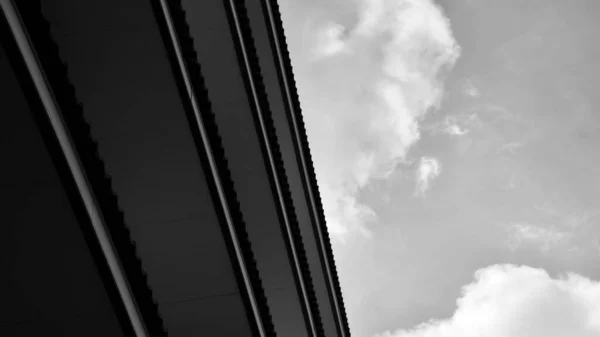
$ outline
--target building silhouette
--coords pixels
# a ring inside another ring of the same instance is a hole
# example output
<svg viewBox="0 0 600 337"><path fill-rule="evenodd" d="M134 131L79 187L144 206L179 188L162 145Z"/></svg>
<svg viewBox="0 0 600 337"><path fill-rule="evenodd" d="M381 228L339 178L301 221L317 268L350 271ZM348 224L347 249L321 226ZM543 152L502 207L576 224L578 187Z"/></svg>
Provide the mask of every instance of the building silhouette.
<svg viewBox="0 0 600 337"><path fill-rule="evenodd" d="M0 116L1 193L0 276L0 336L218 336L349 337L349 330L276 0L117 0L95 1L67 0L21 1L0 0Z"/></svg>

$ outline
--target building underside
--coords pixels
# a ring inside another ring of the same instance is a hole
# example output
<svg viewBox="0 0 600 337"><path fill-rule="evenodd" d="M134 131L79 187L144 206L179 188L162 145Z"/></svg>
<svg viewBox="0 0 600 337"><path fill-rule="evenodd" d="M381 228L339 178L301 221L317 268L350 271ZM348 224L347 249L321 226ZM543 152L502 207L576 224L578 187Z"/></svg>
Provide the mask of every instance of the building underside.
<svg viewBox="0 0 600 337"><path fill-rule="evenodd" d="M349 330L278 8L275 0L208 0L204 1L128 0L87 1L71 0L19 1L0 0L0 94L4 121L0 125L0 148L3 158L0 175L3 222L0 237L1 268L8 276L0 278L0 336L184 336L201 335L232 336L349 337Z"/></svg>

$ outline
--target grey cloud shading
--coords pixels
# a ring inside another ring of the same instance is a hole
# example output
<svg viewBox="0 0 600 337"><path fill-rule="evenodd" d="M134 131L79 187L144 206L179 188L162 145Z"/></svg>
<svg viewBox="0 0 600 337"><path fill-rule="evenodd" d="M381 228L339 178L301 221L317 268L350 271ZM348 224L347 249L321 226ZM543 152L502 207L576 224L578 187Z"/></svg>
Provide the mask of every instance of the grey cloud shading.
<svg viewBox="0 0 600 337"><path fill-rule="evenodd" d="M317 21L307 14L303 28L301 41L309 41L308 50L319 50L314 54L309 56L292 53L302 105L329 229L335 238L341 238L354 232L361 232L369 236L368 224L378 220L374 209L359 198L360 191L374 180L389 178L396 166L405 162L408 152L421 138L420 122L427 113L439 107L444 91L443 80L458 58L461 51L452 34L449 22L438 5L431 1L413 1L363 0L356 3L357 20L354 27L344 27L332 14L330 20L322 11ZM290 39L290 46L297 42Z"/></svg>
<svg viewBox="0 0 600 337"><path fill-rule="evenodd" d="M420 95L432 88L441 88L435 96L420 96L420 113L408 115L403 134L389 132L386 110L378 110L390 102L375 89L388 82L386 53L396 50L382 47L391 40L390 34L365 34L367 6L382 4L388 8L410 7L415 1L279 0L288 5L286 30L304 113L324 203L329 205L329 225L344 224L332 240L353 336L366 337L382 331L403 331L421 337L413 333L437 331L416 328L432 319L450 321L462 286L474 282L473 271L502 262L535 266L555 280L557 275L573 272L593 280L600 280L600 231L598 216L600 188L598 145L600 141L600 95L600 68L597 61L600 50L596 35L600 28L600 1L513 0L423 1L440 7L456 47L460 45L460 57L440 68L434 81L402 86L391 98ZM331 24L344 27L338 36L344 47L335 54L314 58L317 32ZM422 157L436 158L442 165L442 173L430 184L423 197L416 197L419 164ZM435 63L435 53L406 58L404 73ZM480 93L477 98L465 94L465 81L470 80ZM521 241L511 249L509 242L519 236ZM516 275L513 269L498 274ZM371 127L374 118L381 121ZM535 208L542 205L548 212Z"/></svg>

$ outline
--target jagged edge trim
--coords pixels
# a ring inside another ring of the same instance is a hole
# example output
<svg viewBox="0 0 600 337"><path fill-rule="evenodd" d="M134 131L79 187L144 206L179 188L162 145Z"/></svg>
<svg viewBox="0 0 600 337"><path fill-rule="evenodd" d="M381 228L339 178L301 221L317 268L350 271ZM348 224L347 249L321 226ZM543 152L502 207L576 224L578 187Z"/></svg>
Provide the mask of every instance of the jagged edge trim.
<svg viewBox="0 0 600 337"><path fill-rule="evenodd" d="M289 184L282 157L280 146L276 132L275 126L267 95L259 62L245 2L242 0L234 0L235 4L234 9L236 11L242 34L242 39L246 50L251 72L259 102L267 134L268 144L272 152L276 170L275 174L281 186L281 190L285 208L287 213L293 240L292 244L295 246L303 279L307 293L311 312L314 322L317 336L324 336L324 331L314 288L303 241L293 202ZM224 6L228 7L227 2ZM229 0L223 0L225 3Z"/></svg>
<svg viewBox="0 0 600 337"><path fill-rule="evenodd" d="M50 25L41 12L41 4L36 6L28 5L19 6L19 8L31 39L49 82L52 87L55 98L61 109L63 118L71 136L80 161L85 170L89 182L93 190L114 247L117 252L131 290L150 336L167 336L157 305L147 281L147 276L137 255L136 245L131 238L129 230L125 222L124 214L119 206L117 197L112 189L112 179L106 172L104 163L98 152L98 142L92 137L90 125L85 121L83 107L76 97L75 90L68 77L67 67L60 57L58 47L51 35Z"/></svg>
<svg viewBox="0 0 600 337"><path fill-rule="evenodd" d="M190 29L186 19L186 13L180 0L171 0L166 1L174 26L177 38L190 80L194 94L198 100L199 110L216 164L228 207L231 214L242 253L266 335L270 337L275 337L276 334L270 311L251 245L246 226L228 165L227 160L211 103L197 55ZM154 6L159 6L158 0L154 0Z"/></svg>
<svg viewBox="0 0 600 337"><path fill-rule="evenodd" d="M316 204L318 220L317 223L323 236L323 240L326 241L325 254L328 261L333 279L334 291L340 308L343 321L343 325L346 335L351 336L342 293L331 244L329 233L325 225L326 221L325 217L311 153L298 93L294 76L293 69L283 25L278 3L276 0L263 0L270 2L271 12L275 23L274 27L276 32L282 58L282 63L284 67L284 75L287 80L289 92L292 100L293 110L290 112L294 115L301 144L301 151L303 152L309 180L309 187L313 190L314 202Z"/></svg>

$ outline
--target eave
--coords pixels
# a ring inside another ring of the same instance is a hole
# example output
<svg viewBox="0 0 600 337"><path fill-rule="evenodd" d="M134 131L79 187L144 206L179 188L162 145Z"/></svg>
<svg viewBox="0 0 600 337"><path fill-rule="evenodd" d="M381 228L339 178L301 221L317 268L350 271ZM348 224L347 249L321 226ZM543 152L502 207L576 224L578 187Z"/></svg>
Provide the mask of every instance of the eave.
<svg viewBox="0 0 600 337"><path fill-rule="evenodd" d="M128 275L128 283L142 314L142 319L148 331L136 331L136 336L152 335L165 335L167 329L187 329L176 323L186 315L171 312L171 317L163 318L165 306L183 302L179 299L171 300L164 297L167 292L171 295L178 291L164 281L177 283L177 280L168 280L163 268L157 267L154 261L160 256L152 255L162 242L160 237L148 238L148 232L142 220L137 222L138 229L129 233L129 226L125 225L123 212L118 209L117 196L112 191L109 177L98 152L98 142L92 140L90 127L84 119L84 109L75 96L73 87L68 79L66 68L58 55L58 51L51 34L53 30L43 17L38 4L21 6L32 30L32 42L36 48L44 70L49 69L47 76L53 90L57 92L58 104L65 109L63 118L77 148L82 154L81 162L83 169L90 177L90 182L95 183L94 177L105 180L96 185L92 184L91 189L95 192L98 203L106 206L106 227L110 229L111 238L118 250L117 255L123 261L123 269ZM202 75L199 68L195 69L194 95L190 95L186 79L187 71L181 70L176 50L179 46L170 36L168 21L170 17L161 3L155 0L152 4L152 11L148 11L150 4L137 4L145 6L142 11L130 12L135 16L143 16L142 22L149 23L153 26L143 26L142 34L146 37L151 37L152 46L163 45L168 56L152 66L171 70L174 77L174 83L163 71L164 84L155 80L154 84L161 83L159 87L171 93L178 93L180 101L173 100L175 95L171 95L166 112L176 113L187 119L194 144L186 143L186 148L195 148L207 178L209 192L199 191L194 193L210 193L215 206L214 210L207 204L195 206L201 208L211 208L217 215L230 256L232 265L237 264L234 270L239 288L239 293L247 309L240 312L247 316L251 326L253 320L257 323L252 331L246 329L243 335L266 336L274 335L260 281L247 235L242 215L236 204L236 193L230 178L225 157L219 146L220 137L218 131L211 122L212 114L210 103L202 84ZM119 193L130 199L125 204L125 213L131 217L132 211L142 205L130 196L140 192L139 188L124 188L122 176L124 168L109 150L108 155L107 166L113 176L121 176ZM80 27L72 22L62 27L63 31L61 47L72 50L64 56L72 63L78 55L74 50L82 47L66 38L64 32L79 34L100 34L102 38L106 38L117 31L105 33L85 27L78 31L74 29ZM102 109L96 109L92 114L88 109L86 118L92 117L92 126L100 136L100 144L106 145L114 130L98 123L98 112L103 113ZM145 135L143 129L148 127L142 113L134 113L137 118L126 131L133 131L138 135ZM219 328L234 327L238 332L246 327L235 328L241 325L241 315L224 323L230 315L218 316ZM189 261L185 268L195 269L196 273L202 268L211 268L211 265L195 264L201 256L186 255L184 261ZM94 56L83 61L76 70L93 76L97 73L90 66L94 65ZM111 102L117 111L126 112L127 104L116 101ZM161 250L165 254L158 259L164 262L177 262L169 257L173 253ZM114 114L103 116L99 120L116 123ZM191 222L190 226L209 226L208 219L201 219L200 223ZM123 65L110 61L106 64L114 71ZM125 53L134 53L128 56L143 56L135 49L125 49ZM85 92L81 84L85 77L80 73L78 77L79 90ZM89 95L83 101L88 107L98 103L89 99ZM111 91L105 82L98 84L100 90ZM144 284L136 282L136 272L144 277ZM155 300L157 289L160 296L162 290L163 302ZM206 311L196 318L211 317L210 312ZM156 159L156 154L149 153L144 159ZM166 116L159 111L154 114L155 119ZM174 19L180 27L186 25L184 21ZM193 151L184 153L191 160L194 156ZM135 83L135 79L125 78L124 83ZM54 16L54 24L64 24ZM179 190L178 197L182 199L185 192ZM187 240L188 248L192 248L194 243ZM142 84L137 90L142 91L147 87ZM127 254L133 255L133 262L126 262L130 259ZM144 270L149 271L148 281ZM185 132L185 126L177 132ZM207 273L213 273L214 265ZM196 323L193 331L199 331ZM119 248L119 244L130 246ZM239 294L225 294L235 297ZM202 298L196 299L190 301L202 301ZM155 264L149 269L148 263ZM151 287L156 294L152 296ZM119 218L111 217L115 213ZM256 311L252 309L258 308L258 318ZM118 87L121 83L113 82ZM208 328L207 323L201 327ZM86 15L92 14L83 10ZM207 257L203 257L202 261L206 261ZM171 217L177 214L169 213ZM214 239L220 240L220 235ZM160 30L160 34L153 33ZM217 232L210 232L212 236ZM199 291L203 287L198 285ZM47 24L40 25L41 21ZM91 28L96 29L99 25Z"/></svg>
<svg viewBox="0 0 600 337"><path fill-rule="evenodd" d="M198 148L206 170L211 172L213 181L210 187L214 196L220 202L222 222L227 224L223 234L230 237L228 246L232 255L238 260L238 281L243 285L242 289L245 293L245 302L249 315L253 317L254 324L253 329L256 336L272 337L276 335L254 256L244 220L228 166L214 114L205 84L200 65L197 60L193 37L191 36L183 8L180 1L153 0L152 2L169 56L182 98L186 103L186 112Z"/></svg>
<svg viewBox="0 0 600 337"><path fill-rule="evenodd" d="M263 138L263 150L272 179L274 193L279 200L279 204L282 220L285 226L290 251L294 264L300 273L298 281L304 302L309 329L313 336L324 336L321 319L303 242L282 157L281 149L278 141L271 108L268 99L251 27L246 6L243 1L224 0L225 4L229 11L229 18L234 36L237 35L237 48L240 67L247 72L244 77L246 81L246 89L253 97L255 120L257 131Z"/></svg>
<svg viewBox="0 0 600 337"><path fill-rule="evenodd" d="M111 181L104 169L104 165L98 154L97 145L90 133L90 126L83 120L82 108L74 94L73 87L67 78L66 67L59 58L55 44L42 23L47 23L36 6L27 6L27 10L19 12L10 1L3 0L1 7L14 36L27 71L23 70L22 81L26 81L30 76L35 88L35 95L39 96L49 123L47 132L54 134L69 173L62 173L73 177L77 192L84 204L103 257L96 257L99 265L104 258L110 271L104 271L105 284L109 289L116 287L111 296L114 304L118 309L121 322L125 322L125 328L131 328L137 336L166 335L143 270L133 242L130 237L123 215L111 186ZM36 22L38 28L32 31L24 28L28 21ZM55 159L61 155L55 154Z"/></svg>
<svg viewBox="0 0 600 337"><path fill-rule="evenodd" d="M271 51L279 85L284 102L284 107L293 141L297 164L300 168L305 197L310 210L314 234L322 264L327 280L327 285L336 319L339 336L350 337L350 332L334 258L327 227L315 172L305 127L299 98L294 78L293 69L288 49L279 7L276 0L261 0L262 12L269 37Z"/></svg>

